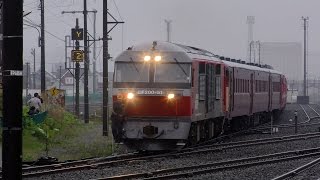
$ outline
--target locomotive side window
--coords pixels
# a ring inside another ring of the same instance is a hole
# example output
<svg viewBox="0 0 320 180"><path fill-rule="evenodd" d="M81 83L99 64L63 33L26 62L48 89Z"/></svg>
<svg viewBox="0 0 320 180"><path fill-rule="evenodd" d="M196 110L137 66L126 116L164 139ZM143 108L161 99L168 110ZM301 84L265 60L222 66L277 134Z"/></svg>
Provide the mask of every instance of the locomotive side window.
<svg viewBox="0 0 320 180"><path fill-rule="evenodd" d="M235 90L233 91L237 92L238 91L237 86L238 88L237 84L238 86L238 81L237 80L239 79L235 79Z"/></svg>
<svg viewBox="0 0 320 180"><path fill-rule="evenodd" d="M237 88L236 90L238 94L239 90L239 79L237 79L237 86L236 84Z"/></svg>
<svg viewBox="0 0 320 180"><path fill-rule="evenodd" d="M200 62L199 65L199 74L205 74L205 63Z"/></svg>
<svg viewBox="0 0 320 180"><path fill-rule="evenodd" d="M216 91L215 89L215 95L216 99L221 99L221 77L219 76L221 73L221 65L219 64L216 65L216 70L215 72L217 76L216 76L215 81L216 89L215 87Z"/></svg>
<svg viewBox="0 0 320 180"><path fill-rule="evenodd" d="M194 70L195 72L194 68L192 68L191 81L191 86L194 87Z"/></svg>
<svg viewBox="0 0 320 180"><path fill-rule="evenodd" d="M221 77L219 76L215 78L216 89L215 93L216 91L215 97L216 95L216 99L221 99Z"/></svg>
<svg viewBox="0 0 320 180"><path fill-rule="evenodd" d="M201 63L200 61L199 66L199 100L205 100L206 94L205 95L206 91L206 80L205 67L205 63Z"/></svg>
<svg viewBox="0 0 320 180"><path fill-rule="evenodd" d="M244 91L244 83L243 79L239 80L241 81L241 93L245 92Z"/></svg>
<svg viewBox="0 0 320 180"><path fill-rule="evenodd" d="M220 75L221 71L221 66L222 65L218 64L216 66L216 75Z"/></svg>
<svg viewBox="0 0 320 180"><path fill-rule="evenodd" d="M273 82L273 92L280 92L280 82Z"/></svg>

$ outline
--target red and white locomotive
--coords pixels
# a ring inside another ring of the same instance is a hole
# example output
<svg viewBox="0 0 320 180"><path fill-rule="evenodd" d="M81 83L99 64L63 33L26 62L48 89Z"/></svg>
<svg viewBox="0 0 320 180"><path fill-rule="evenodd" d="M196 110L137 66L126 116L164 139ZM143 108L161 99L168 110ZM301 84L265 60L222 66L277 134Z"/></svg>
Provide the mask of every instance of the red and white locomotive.
<svg viewBox="0 0 320 180"><path fill-rule="evenodd" d="M144 150L163 150L180 148L186 144L193 144L219 135L228 129L237 129L250 127L264 121L269 121L285 108L287 87L285 75L270 68L251 63L247 64L243 61L218 56L208 51L189 46L165 42L154 41L130 47L115 59L115 65L113 89L113 101L121 102L124 108L125 121L121 135L121 140L129 149Z"/></svg>

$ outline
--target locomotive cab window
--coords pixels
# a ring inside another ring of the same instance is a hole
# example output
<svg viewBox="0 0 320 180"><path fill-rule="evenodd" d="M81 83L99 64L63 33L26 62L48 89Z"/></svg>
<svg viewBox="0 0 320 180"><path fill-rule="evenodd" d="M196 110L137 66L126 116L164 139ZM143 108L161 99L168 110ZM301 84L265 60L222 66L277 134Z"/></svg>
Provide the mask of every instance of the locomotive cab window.
<svg viewBox="0 0 320 180"><path fill-rule="evenodd" d="M114 81L117 82L148 82L149 80L149 64L140 63L132 62L116 62L115 65L115 76Z"/></svg>
<svg viewBox="0 0 320 180"><path fill-rule="evenodd" d="M191 83L191 77L190 79L191 69L191 64L189 63L160 63L155 65L155 76L154 78L155 82L160 82L179 83Z"/></svg>

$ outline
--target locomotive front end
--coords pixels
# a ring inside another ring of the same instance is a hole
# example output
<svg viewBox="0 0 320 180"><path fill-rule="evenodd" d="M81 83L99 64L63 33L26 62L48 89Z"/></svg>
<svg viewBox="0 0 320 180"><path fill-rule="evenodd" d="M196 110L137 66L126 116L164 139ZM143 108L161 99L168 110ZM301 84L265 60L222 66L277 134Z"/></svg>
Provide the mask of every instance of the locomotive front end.
<svg viewBox="0 0 320 180"><path fill-rule="evenodd" d="M138 150L164 150L181 148L187 142L191 119L191 62L183 52L171 48L169 43L158 45L137 47L126 51L116 58L113 91L113 101L120 103L123 108L123 122L121 125L120 139L128 148Z"/></svg>

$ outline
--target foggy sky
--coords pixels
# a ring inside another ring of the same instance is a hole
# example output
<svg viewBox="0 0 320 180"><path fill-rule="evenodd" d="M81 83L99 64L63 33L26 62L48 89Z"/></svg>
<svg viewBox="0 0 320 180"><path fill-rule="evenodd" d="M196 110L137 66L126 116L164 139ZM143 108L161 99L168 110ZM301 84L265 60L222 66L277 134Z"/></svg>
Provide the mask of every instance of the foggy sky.
<svg viewBox="0 0 320 180"><path fill-rule="evenodd" d="M121 21L120 14L125 23L124 25L118 25L111 33L112 40L109 47L111 56L116 57L121 51L129 46L142 42L157 40L166 40L166 26L164 19L172 19L172 32L171 36L173 42L194 46L211 51L216 54L246 60L247 50L248 28L246 22L246 16L255 16L254 33L254 40L259 40L263 42L303 42L303 29L301 16L309 16L309 40L308 44L309 50L309 61L308 63L309 75L312 79L320 77L319 65L320 51L320 23L319 0L199 0L109 0L108 5L110 12L120 21ZM78 17L80 21L80 26L83 26L83 15L61 14L61 11L83 10L83 0L45 0L45 6L46 30L63 40L65 35L70 35L70 29L75 26L75 18ZM64 62L64 42L46 33L46 63ZM33 63L31 59L30 48L36 48L37 55L36 62L37 67L40 67L40 49L37 45L38 32L35 29L24 26L24 62L29 62ZM27 18L40 25L40 12L37 8L39 4L39 0L24 0L24 12L33 11ZM98 10L97 19L97 37L102 37L102 0L88 0L88 10L94 9ZM97 42L98 65L101 71L102 65L102 42ZM92 28L93 16L89 12L88 19L88 30L92 35ZM121 15L115 7L114 2L116 3ZM50 63L45 68L51 70Z"/></svg>

